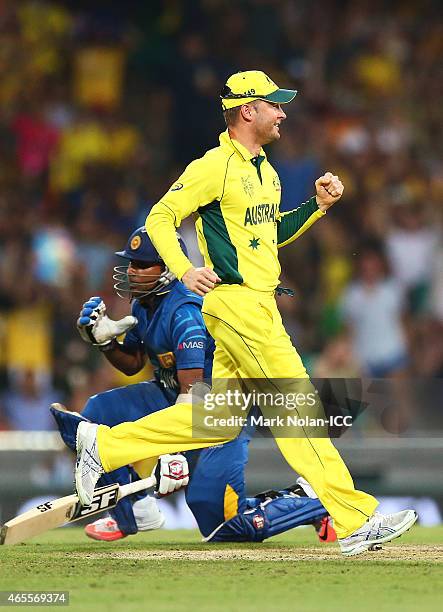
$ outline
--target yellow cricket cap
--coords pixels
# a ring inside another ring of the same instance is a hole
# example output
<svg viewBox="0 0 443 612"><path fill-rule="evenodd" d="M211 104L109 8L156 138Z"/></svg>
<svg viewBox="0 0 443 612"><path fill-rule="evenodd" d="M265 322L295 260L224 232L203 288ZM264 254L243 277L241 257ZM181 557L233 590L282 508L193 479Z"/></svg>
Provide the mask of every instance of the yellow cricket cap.
<svg viewBox="0 0 443 612"><path fill-rule="evenodd" d="M284 104L293 100L297 93L297 90L281 89L263 72L254 70L235 73L229 77L220 95L222 102L222 109L225 110L239 106L258 99L280 104Z"/></svg>

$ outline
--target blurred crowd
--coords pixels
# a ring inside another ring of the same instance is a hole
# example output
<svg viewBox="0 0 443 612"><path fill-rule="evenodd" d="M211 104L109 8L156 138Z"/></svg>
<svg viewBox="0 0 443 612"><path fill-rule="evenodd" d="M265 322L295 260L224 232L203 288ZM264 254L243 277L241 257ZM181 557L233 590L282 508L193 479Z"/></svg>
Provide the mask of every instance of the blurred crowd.
<svg viewBox="0 0 443 612"><path fill-rule="evenodd" d="M112 277L114 255L189 161L218 143L218 133L224 129L218 94L228 75L240 69L263 69L280 85L298 89L298 96L288 109L281 140L268 150L282 181L282 210L292 209L312 195L316 177L328 170L340 175L346 187L342 200L303 237L281 251L282 284L295 289L295 297L282 296L278 301L288 330L313 375L344 377L443 376L443 178L441 160L441 81L437 75L443 40L438 1L393 1L221 0L103 3L0 0L0 392L0 429L51 429L46 406L54 399L79 411L90 394L130 381L111 368L100 354L81 341L74 326L82 303L91 295L102 296L113 319L128 313L130 305L114 295ZM200 262L191 223L182 228L194 263Z"/></svg>

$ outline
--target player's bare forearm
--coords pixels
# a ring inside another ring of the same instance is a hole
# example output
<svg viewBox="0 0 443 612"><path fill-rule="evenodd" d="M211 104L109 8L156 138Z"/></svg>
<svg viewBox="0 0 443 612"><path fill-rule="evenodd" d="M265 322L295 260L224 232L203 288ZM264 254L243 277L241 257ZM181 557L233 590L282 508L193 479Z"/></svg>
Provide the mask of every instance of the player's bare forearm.
<svg viewBox="0 0 443 612"><path fill-rule="evenodd" d="M202 368L192 368L194 369L177 370L177 377L180 387L180 394L185 394L189 393L191 386L196 382L202 381L203 379L204 372Z"/></svg>
<svg viewBox="0 0 443 612"><path fill-rule="evenodd" d="M319 209L324 212L330 208L334 203L340 199L344 191L344 187L341 181L337 175L333 175L331 172L327 172L315 181L316 193L316 199Z"/></svg>
<svg viewBox="0 0 443 612"><path fill-rule="evenodd" d="M141 350L132 351L115 340L112 344L110 348L103 353L108 361L117 369L128 376L131 376L136 374L143 368L146 363L147 357Z"/></svg>

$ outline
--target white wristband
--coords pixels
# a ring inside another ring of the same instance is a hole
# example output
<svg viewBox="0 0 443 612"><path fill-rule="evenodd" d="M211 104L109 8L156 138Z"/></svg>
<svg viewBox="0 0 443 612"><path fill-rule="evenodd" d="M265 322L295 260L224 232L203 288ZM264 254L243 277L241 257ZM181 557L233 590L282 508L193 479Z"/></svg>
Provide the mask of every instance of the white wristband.
<svg viewBox="0 0 443 612"><path fill-rule="evenodd" d="M177 404L180 403L188 403L192 404L192 393L180 393L177 398L175 403Z"/></svg>

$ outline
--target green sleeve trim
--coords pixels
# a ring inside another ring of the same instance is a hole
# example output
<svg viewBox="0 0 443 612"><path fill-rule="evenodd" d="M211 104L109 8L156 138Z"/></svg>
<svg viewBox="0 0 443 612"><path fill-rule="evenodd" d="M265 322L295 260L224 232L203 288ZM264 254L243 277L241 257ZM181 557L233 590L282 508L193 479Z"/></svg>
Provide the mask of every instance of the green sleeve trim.
<svg viewBox="0 0 443 612"><path fill-rule="evenodd" d="M232 242L229 235L220 205L219 201L214 201L198 210L202 221L202 230L206 243L209 256L214 266L214 270L222 280L223 283L230 284L239 284L243 283L243 279L238 270L238 259L236 247Z"/></svg>
<svg viewBox="0 0 443 612"><path fill-rule="evenodd" d="M296 209L280 215L277 227L277 245L279 248L288 244L296 239L310 227L313 223L326 214L318 208L315 195L306 202L302 204Z"/></svg>

